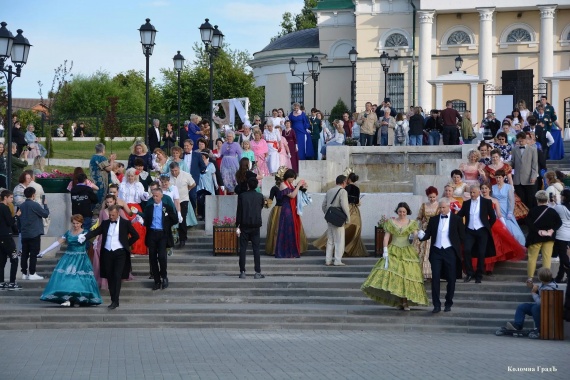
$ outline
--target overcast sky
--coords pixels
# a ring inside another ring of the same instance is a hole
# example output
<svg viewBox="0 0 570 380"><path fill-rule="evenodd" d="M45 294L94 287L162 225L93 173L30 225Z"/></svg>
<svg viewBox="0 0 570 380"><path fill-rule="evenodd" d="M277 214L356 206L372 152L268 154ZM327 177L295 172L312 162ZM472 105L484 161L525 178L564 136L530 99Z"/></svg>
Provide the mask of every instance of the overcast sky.
<svg viewBox="0 0 570 380"><path fill-rule="evenodd" d="M304 5L302 0L115 0L0 0L1 10L0 20L8 23L7 28L16 36L16 29L21 29L32 45L27 65L23 68L21 77L13 82L13 97L38 98L38 79L43 82L44 98L51 87L54 69L65 60L73 61L73 73L91 74L100 69L114 74L132 69L145 70L145 60L142 50L138 30L148 17L158 31L153 54L150 59L150 76L160 79L159 68L169 68L173 66L172 58L179 49L187 60L193 61L192 45L196 42L201 42L198 28L206 17L224 33L226 42L232 49L247 50L251 55L262 49L270 42L270 38L278 33L282 14L287 11L298 14Z"/></svg>

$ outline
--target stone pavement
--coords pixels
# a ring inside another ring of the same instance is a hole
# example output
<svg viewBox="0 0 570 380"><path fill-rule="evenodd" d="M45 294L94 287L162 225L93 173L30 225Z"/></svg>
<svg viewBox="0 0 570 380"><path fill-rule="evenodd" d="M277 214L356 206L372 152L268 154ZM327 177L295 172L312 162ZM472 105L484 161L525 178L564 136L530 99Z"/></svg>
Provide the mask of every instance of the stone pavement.
<svg viewBox="0 0 570 380"><path fill-rule="evenodd" d="M280 330L182 329L150 329L105 329L0 331L0 340L3 349L0 358L0 376L1 380L66 379L265 379L414 379L567 379L570 372L569 349L568 342L532 340L526 338L500 337L489 335L402 333L358 331L307 330L303 331Z"/></svg>

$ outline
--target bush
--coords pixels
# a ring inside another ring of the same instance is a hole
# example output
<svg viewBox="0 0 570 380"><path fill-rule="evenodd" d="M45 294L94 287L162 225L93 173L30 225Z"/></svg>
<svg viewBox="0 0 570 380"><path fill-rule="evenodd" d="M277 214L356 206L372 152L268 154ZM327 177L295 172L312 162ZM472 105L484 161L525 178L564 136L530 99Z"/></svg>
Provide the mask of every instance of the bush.
<svg viewBox="0 0 570 380"><path fill-rule="evenodd" d="M330 115L328 120L331 125L335 119L337 119L341 120L342 118L342 114L345 112L349 112L348 107L342 100L343 99L339 98L336 104L331 110Z"/></svg>

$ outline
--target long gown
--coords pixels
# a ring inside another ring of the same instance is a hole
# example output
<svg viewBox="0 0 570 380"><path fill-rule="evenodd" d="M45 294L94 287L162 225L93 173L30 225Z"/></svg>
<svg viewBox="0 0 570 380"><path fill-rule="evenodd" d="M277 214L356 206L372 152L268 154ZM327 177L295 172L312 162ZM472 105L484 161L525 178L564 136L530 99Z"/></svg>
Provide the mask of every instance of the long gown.
<svg viewBox="0 0 570 380"><path fill-rule="evenodd" d="M146 229L143 224L140 223L143 211L142 204L143 200L144 186L139 181L132 183L125 181L119 185L119 198L125 201L133 214L129 216L125 214L125 218L130 221L139 235L139 239L131 246L131 253L138 255L147 255L147 247L145 243L146 233ZM139 215L140 213L140 217L136 217Z"/></svg>
<svg viewBox="0 0 570 380"><path fill-rule="evenodd" d="M412 219L408 225L402 228L395 225L391 218L384 225L384 229L392 235L392 241L388 247L388 268L384 269L386 260L382 258L376 263L368 277L361 287L364 294L376 302L390 306L397 306L401 304L401 298L407 298L408 305L428 305L428 300L423 281L423 275L417 252L408 240L409 235L418 229L418 222Z"/></svg>
<svg viewBox="0 0 570 380"><path fill-rule="evenodd" d="M55 268L49 281L40 298L40 300L59 304L68 301L82 305L100 305L102 301L98 286L94 275L94 271L86 251L86 245L78 242L78 235L73 235L70 230L61 237L67 241L67 249ZM87 233L87 230L83 230L82 233Z"/></svg>
<svg viewBox="0 0 570 380"><path fill-rule="evenodd" d="M524 219L528 215L529 209L515 193L515 205L514 214L516 219L519 220ZM496 182L495 174L496 170L487 165L484 169L487 174L487 177L489 177L491 185L496 185L497 181ZM505 181L507 181L509 175L512 174L512 167L508 164L504 164L500 169L504 170L506 176Z"/></svg>
<svg viewBox="0 0 570 380"><path fill-rule="evenodd" d="M282 136L286 139L291 157L290 158L292 169L297 173L299 173L299 158L297 150L297 145L296 132L291 128L288 132L286 128L283 132Z"/></svg>
<svg viewBox="0 0 570 380"><path fill-rule="evenodd" d="M344 257L367 257L369 254L361 238L362 224L361 216L358 204L360 201L360 190L355 184L348 184L345 188L348 194L350 217L350 222L344 225L345 235L345 248ZM326 230L324 234L311 244L320 250L326 251L327 237L327 233Z"/></svg>
<svg viewBox="0 0 570 380"><path fill-rule="evenodd" d="M479 165L482 165L478 163L475 165L468 164L462 163L459 168L463 173L464 177L463 179L465 183L469 186L474 185L478 185L480 184L479 179Z"/></svg>
<svg viewBox="0 0 570 380"><path fill-rule="evenodd" d="M295 132L297 140L299 160L305 160L314 157L311 135L307 131L310 127L309 121L305 113L303 111L300 115L296 116L292 113L290 113L289 118L291 122L291 127Z"/></svg>
<svg viewBox="0 0 570 380"><path fill-rule="evenodd" d="M270 212L267 223L267 230L265 246L266 255L274 255L279 224L280 215L283 201L283 198L276 196L280 191L278 186L273 186L270 191L269 199L275 199L275 203ZM306 252L308 248L308 243L302 223L300 229L300 248L301 252Z"/></svg>
<svg viewBox="0 0 570 380"><path fill-rule="evenodd" d="M431 279L432 277L431 265L429 261L430 248L431 244L431 239L425 241L421 241L418 239L414 239L414 248L418 251L419 255L420 262L422 266L422 272L425 279ZM421 229L425 231L427 228L428 223L430 218L434 216L439 214L439 208L436 208L434 212L426 209L426 203L422 203L422 204L418 213L417 219Z"/></svg>
<svg viewBox="0 0 570 380"><path fill-rule="evenodd" d="M262 139L258 140L260 141L251 140L250 143L251 148L254 153L256 166L255 165L254 172L259 175L266 176L270 174L267 166L266 159L265 155L268 153L268 149L266 141Z"/></svg>
<svg viewBox="0 0 570 380"><path fill-rule="evenodd" d="M454 199L458 202L461 207L464 201L464 200L463 196L465 192L469 192L469 188L466 183L463 182L459 184L458 185L452 182L449 185L453 187L453 195Z"/></svg>
<svg viewBox="0 0 570 380"><path fill-rule="evenodd" d="M498 218L491 228L491 232L492 240L488 243L492 243L493 247L488 247L488 252L492 250L493 252L486 255L484 262L486 272L492 272L494 269L495 263L510 260L514 261L523 260L525 257L526 248L517 241L502 222ZM472 258L472 265L477 266L477 258Z"/></svg>
<svg viewBox="0 0 570 380"><path fill-rule="evenodd" d="M279 162L279 166L285 166L290 169L292 169L292 164L291 160L288 155L287 150L288 152L288 143L286 138L282 136L281 139L280 143Z"/></svg>
<svg viewBox="0 0 570 380"><path fill-rule="evenodd" d="M221 154L222 160L220 169L224 185L228 191L233 193L237 182L235 175L239 167L239 161L241 158L242 152L241 148L237 142L233 142L231 143L225 142L222 146L220 154Z"/></svg>
<svg viewBox="0 0 570 380"><path fill-rule="evenodd" d="M281 140L281 136L278 130L274 130L270 132L269 130L264 130L264 138L267 144L268 150L268 155L266 161L267 166L270 173L276 173L279 168L280 164Z"/></svg>
<svg viewBox="0 0 570 380"><path fill-rule="evenodd" d="M287 187L276 194L277 201L282 203L282 205L279 217L279 225L275 247L275 258L299 258L301 253L300 238L300 233L302 225L300 218L296 211L296 198L290 198L288 195L294 191L292 185L286 182Z"/></svg>
<svg viewBox="0 0 570 380"><path fill-rule="evenodd" d="M492 196L498 200L501 209L501 213L505 219L507 229L520 245L524 247L525 245L525 239L524 235L517 222L514 220L507 218L507 214L514 214L514 191L510 184L504 184L500 190L498 185L492 185Z"/></svg>

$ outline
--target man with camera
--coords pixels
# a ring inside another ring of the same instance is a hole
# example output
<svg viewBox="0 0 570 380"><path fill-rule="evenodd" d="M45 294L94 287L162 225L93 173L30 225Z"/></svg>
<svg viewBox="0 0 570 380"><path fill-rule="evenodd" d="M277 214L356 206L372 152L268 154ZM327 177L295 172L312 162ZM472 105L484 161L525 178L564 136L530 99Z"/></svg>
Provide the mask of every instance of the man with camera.
<svg viewBox="0 0 570 380"><path fill-rule="evenodd" d="M346 264L342 263L342 258L345 248L345 236L344 225L337 226L328 221L327 222L327 240L325 265L329 266L333 264L333 250L334 252L334 266L343 266ZM328 190L322 204L322 209L326 219L327 212L331 207L340 208L346 217L345 224L349 222L350 218L350 213L348 201L348 194L345 188L347 184L347 177L343 175L339 175L336 179L336 186Z"/></svg>

